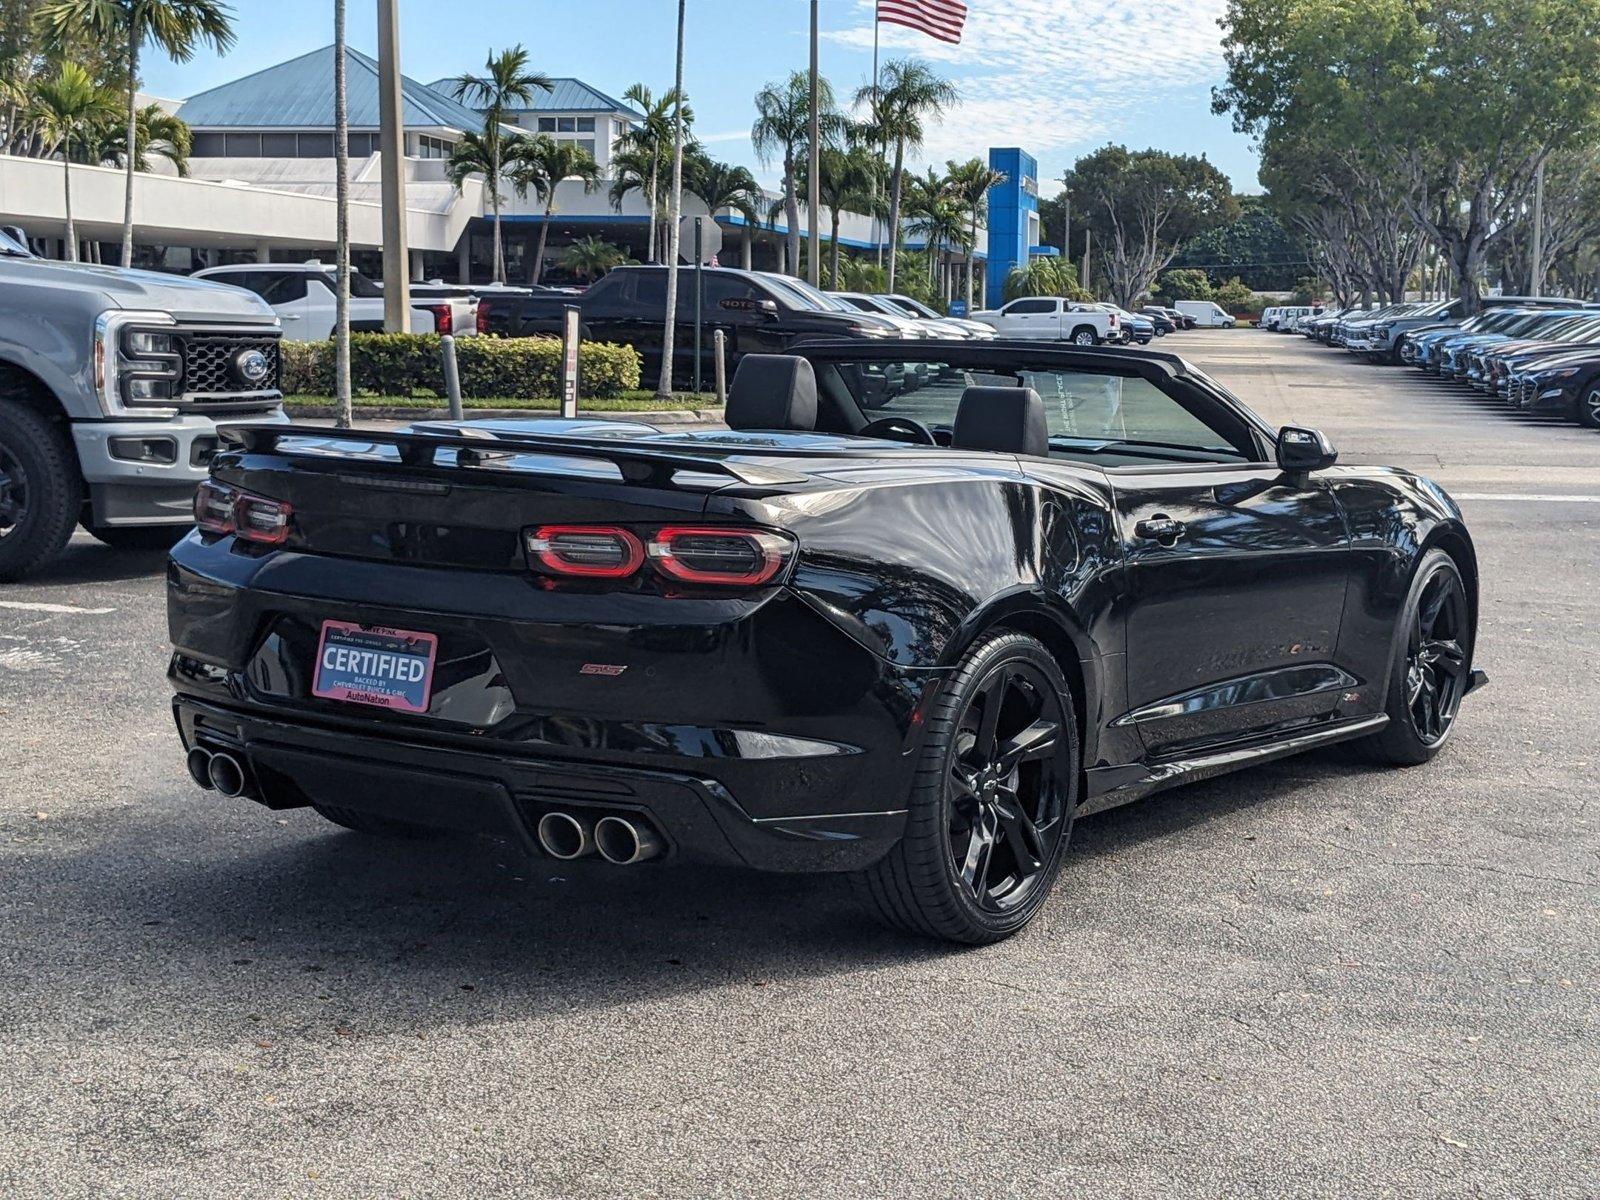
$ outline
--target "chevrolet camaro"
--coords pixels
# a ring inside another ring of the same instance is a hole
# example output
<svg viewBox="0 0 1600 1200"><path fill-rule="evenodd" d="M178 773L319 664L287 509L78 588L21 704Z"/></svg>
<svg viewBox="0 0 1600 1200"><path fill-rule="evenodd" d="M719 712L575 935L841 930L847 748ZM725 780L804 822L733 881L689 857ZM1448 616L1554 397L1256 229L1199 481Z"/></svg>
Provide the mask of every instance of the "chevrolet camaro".
<svg viewBox="0 0 1600 1200"><path fill-rule="evenodd" d="M333 823L372 834L486 833L560 860L592 855L618 866L702 861L777 871L848 872L867 904L903 930L964 943L992 942L1020 930L1047 900L1076 819L1156 791L1341 741L1377 764L1422 765L1450 740L1461 702L1484 678L1473 669L1480 575L1459 507L1430 480L1402 469L1343 466L1318 430L1270 427L1215 382L1172 354L1022 343L833 341L740 360L721 429L674 431L623 421L548 420L421 423L393 433L279 425L232 428L196 501L197 527L173 549L168 574L173 701L190 773L201 787L276 809L310 806Z"/></svg>

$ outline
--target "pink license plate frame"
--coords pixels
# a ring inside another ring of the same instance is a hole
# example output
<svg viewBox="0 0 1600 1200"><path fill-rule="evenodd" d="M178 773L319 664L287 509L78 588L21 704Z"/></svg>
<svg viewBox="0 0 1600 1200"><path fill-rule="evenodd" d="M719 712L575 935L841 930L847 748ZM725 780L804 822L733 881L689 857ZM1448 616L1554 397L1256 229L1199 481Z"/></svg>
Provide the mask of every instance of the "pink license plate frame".
<svg viewBox="0 0 1600 1200"><path fill-rule="evenodd" d="M315 663L312 691L314 697L408 713L424 713L429 709L439 639L436 634L329 619L322 623Z"/></svg>

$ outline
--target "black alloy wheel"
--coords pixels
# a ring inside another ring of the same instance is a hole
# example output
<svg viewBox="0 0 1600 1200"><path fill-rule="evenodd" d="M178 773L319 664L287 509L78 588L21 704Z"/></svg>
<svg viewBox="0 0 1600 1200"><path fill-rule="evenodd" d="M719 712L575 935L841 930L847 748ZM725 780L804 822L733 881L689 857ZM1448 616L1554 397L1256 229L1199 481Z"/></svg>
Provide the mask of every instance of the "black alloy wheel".
<svg viewBox="0 0 1600 1200"><path fill-rule="evenodd" d="M1058 775L1065 714L1052 685L1033 664L1014 660L993 668L963 712L949 778L950 800L947 843L953 866L971 899L986 912L1006 913L1026 902L1056 856L1067 823L1064 802L1067 791Z"/></svg>
<svg viewBox="0 0 1600 1200"><path fill-rule="evenodd" d="M1017 632L1001 632L980 640L966 654L928 707L901 841L878 863L852 877L859 895L885 922L912 933L968 944L990 944L1018 932L1045 903L1062 863L1078 801L1079 737L1072 693L1054 656L1036 639Z"/></svg>
<svg viewBox="0 0 1600 1200"><path fill-rule="evenodd" d="M1474 635L1472 612L1467 590L1454 559L1437 547L1424 553L1414 575L1395 630L1395 647L1384 711L1390 721L1381 731L1356 743L1356 749L1372 762L1408 767L1429 761L1445 746L1454 728L1461 702L1470 685Z"/></svg>
<svg viewBox="0 0 1600 1200"><path fill-rule="evenodd" d="M1426 581L1409 633L1406 666L1406 698L1412 726L1419 739L1431 746L1442 743L1452 727L1470 676L1465 642L1468 626L1467 600L1458 574L1439 570Z"/></svg>

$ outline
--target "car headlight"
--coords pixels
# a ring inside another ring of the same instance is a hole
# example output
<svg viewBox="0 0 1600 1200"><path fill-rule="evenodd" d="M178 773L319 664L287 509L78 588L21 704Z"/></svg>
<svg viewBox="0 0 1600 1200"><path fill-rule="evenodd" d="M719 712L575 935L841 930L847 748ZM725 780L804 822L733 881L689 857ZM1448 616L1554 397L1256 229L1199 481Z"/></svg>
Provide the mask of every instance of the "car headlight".
<svg viewBox="0 0 1600 1200"><path fill-rule="evenodd" d="M900 338L902 333L897 329L892 327L861 324L851 326L852 331L858 336L869 338L887 339Z"/></svg>
<svg viewBox="0 0 1600 1200"><path fill-rule="evenodd" d="M100 314L96 321L93 350L96 387L103 412L108 416L128 414L131 409L141 415L170 415L174 410L167 406L180 395L182 360L175 337L167 329L176 323L168 312L116 310Z"/></svg>
<svg viewBox="0 0 1600 1200"><path fill-rule="evenodd" d="M1568 378L1578 373L1582 369L1576 366L1545 371L1535 377L1541 384Z"/></svg>

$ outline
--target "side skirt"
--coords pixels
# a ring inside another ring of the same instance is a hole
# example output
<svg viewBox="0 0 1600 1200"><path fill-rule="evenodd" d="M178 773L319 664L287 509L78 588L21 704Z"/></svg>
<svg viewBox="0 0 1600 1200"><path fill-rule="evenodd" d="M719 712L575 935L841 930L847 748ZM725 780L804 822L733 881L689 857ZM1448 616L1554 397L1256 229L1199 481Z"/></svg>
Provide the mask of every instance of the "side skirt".
<svg viewBox="0 0 1600 1200"><path fill-rule="evenodd" d="M1319 747L1371 734L1383 728L1390 718L1382 713L1352 721L1343 722L1269 742L1215 751L1190 758L1170 761L1151 766L1131 768L1109 768L1090 772L1089 790L1091 794L1076 811L1079 818L1123 805L1160 791L1273 761ZM1103 790L1095 789L1097 773ZM1134 778L1128 778L1129 772L1138 772Z"/></svg>

